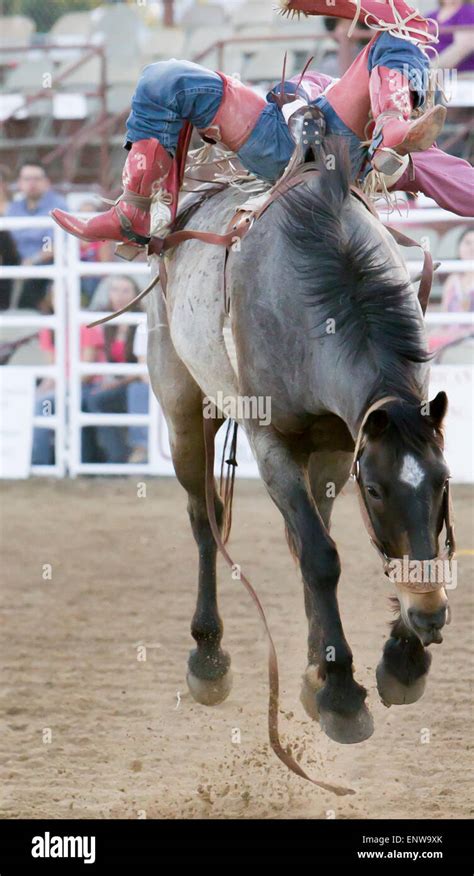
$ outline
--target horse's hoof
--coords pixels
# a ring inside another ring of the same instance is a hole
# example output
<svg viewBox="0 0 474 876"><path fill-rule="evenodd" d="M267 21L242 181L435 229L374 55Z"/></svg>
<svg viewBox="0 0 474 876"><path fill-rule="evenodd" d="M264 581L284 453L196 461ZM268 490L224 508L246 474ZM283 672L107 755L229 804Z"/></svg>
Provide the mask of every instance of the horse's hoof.
<svg viewBox="0 0 474 876"><path fill-rule="evenodd" d="M210 706L222 703L228 696L231 690L233 678L232 672L229 668L223 676L213 679L205 679L199 678L188 670L187 681L188 688L194 700L200 704Z"/></svg>
<svg viewBox="0 0 474 876"><path fill-rule="evenodd" d="M370 738L374 731L374 725L372 717L364 703L355 715L345 715L329 710L324 710L320 709L319 714L320 725L322 729L330 739L341 744L353 744L362 742Z"/></svg>
<svg viewBox="0 0 474 876"><path fill-rule="evenodd" d="M319 721L319 710L317 705L316 696L317 692L324 686L324 680L319 677L318 672L318 666L309 664L302 677L302 685L300 695L300 700L308 716L315 721Z"/></svg>
<svg viewBox="0 0 474 876"><path fill-rule="evenodd" d="M412 704L421 698L424 692L426 684L427 674L423 674L411 685L405 685L387 670L385 663L382 659L377 667L376 672L377 689L382 703L388 707L392 705Z"/></svg>

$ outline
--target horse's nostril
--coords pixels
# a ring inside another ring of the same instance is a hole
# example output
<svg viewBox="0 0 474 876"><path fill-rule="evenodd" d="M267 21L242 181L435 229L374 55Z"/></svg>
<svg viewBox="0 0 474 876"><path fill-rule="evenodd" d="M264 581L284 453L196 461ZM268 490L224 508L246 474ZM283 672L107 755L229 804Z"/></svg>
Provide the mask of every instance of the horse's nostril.
<svg viewBox="0 0 474 876"><path fill-rule="evenodd" d="M443 606L436 611L428 614L416 608L408 608L408 617L415 630L421 633L434 633L446 624L446 607ZM438 637L434 636L432 641L438 641Z"/></svg>

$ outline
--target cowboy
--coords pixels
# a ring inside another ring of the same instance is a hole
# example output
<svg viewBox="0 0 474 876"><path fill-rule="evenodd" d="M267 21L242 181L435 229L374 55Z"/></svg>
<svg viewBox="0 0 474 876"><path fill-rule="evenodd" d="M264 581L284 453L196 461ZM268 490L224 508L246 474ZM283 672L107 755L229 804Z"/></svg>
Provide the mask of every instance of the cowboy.
<svg viewBox="0 0 474 876"><path fill-rule="evenodd" d="M307 0L281 0L285 11L348 18L365 23L377 32L339 81L308 72L299 82L283 83L284 96L275 88L265 100L238 80L187 61L172 60L153 64L144 69L132 100L125 147L128 151L122 177L123 193L111 210L85 221L57 209L51 215L68 232L84 240L109 240L130 244L137 250L150 241L150 206L153 198L155 223L152 234L165 237L176 212L192 124L207 141L219 141L235 153L248 171L272 182L280 178L296 146L287 123L300 106L313 103L323 112L327 133L343 136L348 144L355 179L368 156L363 142L370 141L368 153L372 167L385 181L387 190L423 191L440 205L462 215L469 215L471 206L468 190L474 171L468 163L448 155L432 145L443 126L446 109L436 105L413 121L412 111L423 106L427 89L428 58L425 48L437 38L430 33L430 23L403 0L356 0Z"/></svg>

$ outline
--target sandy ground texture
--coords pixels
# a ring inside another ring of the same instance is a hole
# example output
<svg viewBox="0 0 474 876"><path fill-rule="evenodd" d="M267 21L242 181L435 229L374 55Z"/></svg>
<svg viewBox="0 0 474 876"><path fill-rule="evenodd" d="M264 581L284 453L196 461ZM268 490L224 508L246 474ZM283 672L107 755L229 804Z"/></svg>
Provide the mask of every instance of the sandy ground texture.
<svg viewBox="0 0 474 876"><path fill-rule="evenodd" d="M9 482L3 485L2 515L3 571L2 603L3 727L1 733L2 817L112 817L375 818L473 817L473 804L469 802L470 720L469 679L472 675L472 544L472 488L454 488L459 556L459 585L451 597L453 619L441 646L434 646L433 665L424 698L411 706L385 708L376 696L375 673L390 620L388 593L375 552L368 545L351 485L335 505L333 534L340 547L343 569L339 592L346 634L353 649L357 679L367 687L376 733L360 745L343 746L329 740L305 714L299 701L300 677L305 666L306 629L300 576L287 550L279 515L259 482L238 482L231 552L251 578L264 603L278 651L281 677L281 734L311 776L352 787L356 794L338 798L287 772L268 747L266 723L266 646L253 603L220 561L220 606L225 625L224 644L233 657L234 687L227 702L214 708L197 705L186 690L185 674L196 585L196 551L187 522L185 495L174 480L148 479L145 496L137 497L137 479Z"/></svg>

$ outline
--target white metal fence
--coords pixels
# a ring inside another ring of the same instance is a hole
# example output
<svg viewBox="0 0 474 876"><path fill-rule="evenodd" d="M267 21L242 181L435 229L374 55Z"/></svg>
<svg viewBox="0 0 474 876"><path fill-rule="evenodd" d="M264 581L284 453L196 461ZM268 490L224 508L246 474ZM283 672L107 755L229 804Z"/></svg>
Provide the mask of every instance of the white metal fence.
<svg viewBox="0 0 474 876"><path fill-rule="evenodd" d="M8 279L47 278L53 280L53 295L54 315L44 316L40 314L3 311L0 316L0 326L54 330L55 364L8 365L4 368L28 369L34 379L50 377L55 381L55 413L45 416L32 416L32 427L54 429L55 465L31 466L31 473L37 475L76 476L82 474L158 474L172 471L166 448L165 428L162 414L150 388L148 413L87 413L81 410L81 380L88 375L144 375L147 366L136 363L82 362L80 352L80 326L104 315L81 309L81 277L92 276L129 275L145 283L149 272L145 263L113 263L80 261L79 240L66 234L47 217L24 219L0 217L0 229L36 228L46 230L45 239L51 238L54 257L52 263L44 266L0 266L0 278ZM87 426L135 426L145 426L148 431L148 461L140 464L89 463L81 461L81 430ZM390 223L396 226L427 226L464 224L468 221L441 210L427 209L389 217ZM474 326L473 313L428 313L427 324ZM468 262L450 259L442 264L441 274L473 270ZM144 313L130 312L119 318L122 323L133 326L147 320ZM422 261L409 261L410 271L414 275L421 271ZM252 465L244 465L245 473L252 473Z"/></svg>
<svg viewBox="0 0 474 876"><path fill-rule="evenodd" d="M66 298L67 276L65 254L65 233L45 216L29 219L0 217L0 230L13 230L25 228L36 228L47 232L44 239L51 238L54 254L54 260L51 264L42 266L32 265L8 266L3 264L0 268L0 277L4 279L24 279L37 278L52 279L53 285L54 315L29 314L1 312L0 326L22 327L34 329L53 329L55 339L55 364L46 364L16 366L23 370L27 369L33 379L51 377L55 382L55 413L48 416L33 416L32 424L34 428L44 428L53 429L55 434L55 465L32 466L32 474L64 476L67 470L66 383L66 373L64 365L66 352Z"/></svg>

